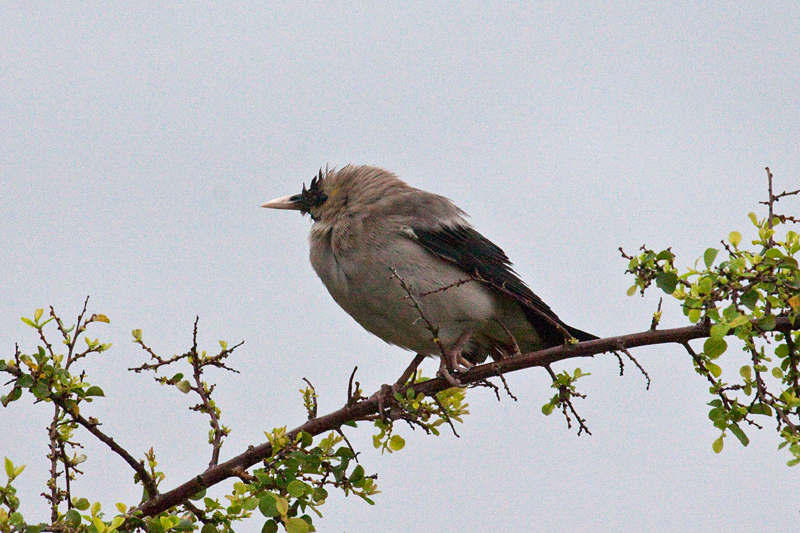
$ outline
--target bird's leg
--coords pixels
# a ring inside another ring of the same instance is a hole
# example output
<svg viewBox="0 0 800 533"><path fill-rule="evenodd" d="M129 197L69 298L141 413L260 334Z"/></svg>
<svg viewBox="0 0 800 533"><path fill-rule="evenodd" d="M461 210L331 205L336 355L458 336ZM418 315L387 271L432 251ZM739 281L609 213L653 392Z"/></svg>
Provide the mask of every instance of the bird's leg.
<svg viewBox="0 0 800 533"><path fill-rule="evenodd" d="M502 321L496 318L497 323L498 323L508 336L512 343L514 349L514 353L510 357L516 357L522 353L518 344L515 337ZM503 358L507 355L503 353Z"/></svg>
<svg viewBox="0 0 800 533"><path fill-rule="evenodd" d="M451 372L466 372L475 365L464 358L462 354L464 348L472 336L472 330L466 330L455 342L451 349L445 351L440 358L440 366L437 375L443 378L452 386L461 386L461 383L451 375Z"/></svg>

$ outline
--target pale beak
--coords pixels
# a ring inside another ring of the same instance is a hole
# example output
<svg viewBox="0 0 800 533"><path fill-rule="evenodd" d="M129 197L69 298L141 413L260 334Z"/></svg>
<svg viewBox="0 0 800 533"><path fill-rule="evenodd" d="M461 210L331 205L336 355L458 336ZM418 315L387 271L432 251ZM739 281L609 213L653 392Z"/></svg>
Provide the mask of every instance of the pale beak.
<svg viewBox="0 0 800 533"><path fill-rule="evenodd" d="M274 209L297 210L301 210L303 205L303 198L302 194L278 198L269 201L261 205L261 207Z"/></svg>

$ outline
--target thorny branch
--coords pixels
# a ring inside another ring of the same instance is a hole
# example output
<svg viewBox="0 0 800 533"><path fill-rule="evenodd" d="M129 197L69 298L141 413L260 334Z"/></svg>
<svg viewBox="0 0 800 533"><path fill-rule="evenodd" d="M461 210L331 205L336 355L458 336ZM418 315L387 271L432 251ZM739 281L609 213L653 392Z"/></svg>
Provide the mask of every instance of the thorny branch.
<svg viewBox="0 0 800 533"><path fill-rule="evenodd" d="M459 376L464 385L470 385L490 377L537 366L542 367L562 360L595 355L618 350L620 345L629 349L649 345L675 343L682 345L690 340L708 337L711 325L702 323L692 326L658 330L649 330L638 333L555 347L477 366ZM250 468L273 454L269 442L251 447L238 456L211 468L174 489L150 499L138 508L146 516L152 516L179 504L204 489L236 475L237 471ZM349 422L369 419L378 413L378 399L373 397L348 403L341 409L309 421L286 433L291 442L302 432L315 436L336 429ZM404 395L409 388L428 397L451 387L444 378L435 378L400 388L399 393ZM792 325L786 317L777 317L778 327L795 330L800 324Z"/></svg>
<svg viewBox="0 0 800 533"><path fill-rule="evenodd" d="M212 454L209 463L209 468L218 464L223 439L229 434L230 430L221 424L219 417L220 411L211 397L214 387L209 385L202 379L205 366L211 366L237 373L239 372L225 364L225 359L243 344L243 341L229 348L223 343L221 351L214 355L207 355L198 351L197 337L199 317L196 317L193 328L192 347L185 353L166 359L156 354L150 347L145 344L139 335L135 336L134 341L156 361L152 363L146 363L138 367L128 368L138 374L145 370L157 371L162 368L184 359L190 363L192 370L193 385L183 384L185 392L190 390L200 397L201 403L190 409L209 415L209 423L212 429L209 442L212 446ZM160 377L155 378L158 383L181 386L181 375L172 378Z"/></svg>

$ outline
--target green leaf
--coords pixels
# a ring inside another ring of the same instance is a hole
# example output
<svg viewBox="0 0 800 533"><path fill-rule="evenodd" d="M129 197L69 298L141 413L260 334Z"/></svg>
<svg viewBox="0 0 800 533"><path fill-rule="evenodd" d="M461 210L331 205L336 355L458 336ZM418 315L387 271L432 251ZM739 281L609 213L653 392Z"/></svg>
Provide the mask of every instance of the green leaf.
<svg viewBox="0 0 800 533"><path fill-rule="evenodd" d="M719 453L722 451L724 444L723 440L723 436L721 436L715 440L712 444L712 449L715 453Z"/></svg>
<svg viewBox="0 0 800 533"><path fill-rule="evenodd" d="M749 439L742 429L737 425L734 424L729 426L729 428L734 435L735 435L742 445L746 447L749 443Z"/></svg>
<svg viewBox="0 0 800 533"><path fill-rule="evenodd" d="M80 498L76 500L73 500L73 506L80 511L86 511L90 506L88 499L84 498Z"/></svg>
<svg viewBox="0 0 800 533"><path fill-rule="evenodd" d="M305 495L307 487L305 483L299 480L293 480L288 484L286 489L290 496L294 498L299 498Z"/></svg>
<svg viewBox="0 0 800 533"><path fill-rule="evenodd" d="M398 451L402 449L405 445L405 441L401 436L397 435L393 435L389 440L389 447L394 451Z"/></svg>
<svg viewBox="0 0 800 533"><path fill-rule="evenodd" d="M96 396L103 397L105 396L103 391L100 387L96 386L92 386L86 391L85 396Z"/></svg>
<svg viewBox="0 0 800 533"><path fill-rule="evenodd" d="M110 529L114 530L116 529L124 523L125 519L125 518L121 516L117 516L112 519L112 520L110 524Z"/></svg>
<svg viewBox="0 0 800 533"><path fill-rule="evenodd" d="M727 348L727 342L723 339L710 337L704 342L704 346L703 350L707 357L714 359L718 357L725 352Z"/></svg>
<svg viewBox="0 0 800 533"><path fill-rule="evenodd" d="M658 261L662 261L666 260L671 261L673 260L675 256L674 255L671 251L667 249L668 250L663 250L656 255L656 260Z"/></svg>
<svg viewBox="0 0 800 533"><path fill-rule="evenodd" d="M758 302L759 296L757 290L751 290L746 293L742 294L740 298L741 302L750 309L753 310L756 308Z"/></svg>
<svg viewBox="0 0 800 533"><path fill-rule="evenodd" d="M542 406L542 412L545 416L549 416L553 411L555 405L551 403L547 403Z"/></svg>
<svg viewBox="0 0 800 533"><path fill-rule="evenodd" d="M666 294L672 294L675 290L677 285L678 279L678 275L674 272L661 272L656 279L656 283L657 287L662 289Z"/></svg>
<svg viewBox="0 0 800 533"><path fill-rule="evenodd" d="M741 367L740 372L740 376L743 378L748 380L751 379L752 373L750 365L746 365Z"/></svg>
<svg viewBox="0 0 800 533"><path fill-rule="evenodd" d="M710 362L706 362L705 365L706 369L716 378L720 378L722 370L719 366L714 363Z"/></svg>
<svg viewBox="0 0 800 533"><path fill-rule="evenodd" d="M782 379L784 375L782 370L778 367L774 367L771 372L774 377L778 379Z"/></svg>
<svg viewBox="0 0 800 533"><path fill-rule="evenodd" d="M364 477L364 469L361 465L357 465L351 474L348 479L352 483L356 483Z"/></svg>
<svg viewBox="0 0 800 533"><path fill-rule="evenodd" d="M638 286L637 285L633 285L626 291L627 296L633 296L636 292L638 288Z"/></svg>
<svg viewBox="0 0 800 533"><path fill-rule="evenodd" d="M726 336L730 329L730 324L723 322L712 325L710 329L710 336L716 339L721 339Z"/></svg>
<svg viewBox="0 0 800 533"><path fill-rule="evenodd" d="M729 241L734 247L738 247L738 246L741 241L742 236L741 235L738 231L732 231L729 235Z"/></svg>
<svg viewBox="0 0 800 533"><path fill-rule="evenodd" d="M306 521L301 518L297 517L289 518L284 520L284 525L287 533L309 533L309 525Z"/></svg>
<svg viewBox="0 0 800 533"><path fill-rule="evenodd" d="M755 226L759 227L759 223L756 215L754 212L750 212L749 214L748 212L748 216L751 221Z"/></svg>
<svg viewBox="0 0 800 533"><path fill-rule="evenodd" d="M242 503L242 508L247 511L251 511L257 508L259 504L259 499L254 497L246 498Z"/></svg>
<svg viewBox="0 0 800 533"><path fill-rule="evenodd" d="M704 262L707 268L711 267L715 260L719 251L718 249L708 248L704 253Z"/></svg>
<svg viewBox="0 0 800 533"><path fill-rule="evenodd" d="M759 328L765 331L771 331L775 329L776 325L776 320L774 315L767 315L756 321Z"/></svg>
<svg viewBox="0 0 800 533"><path fill-rule="evenodd" d="M46 382L40 381L30 390L37 399L42 399L50 397L50 390L49 386Z"/></svg>
<svg viewBox="0 0 800 533"><path fill-rule="evenodd" d="M187 380L183 380L176 384L176 388L185 394L188 394L191 390L191 385L189 381Z"/></svg>
<svg viewBox="0 0 800 533"><path fill-rule="evenodd" d="M316 502L322 502L328 498L328 492L322 487L318 487L314 489L312 498Z"/></svg>
<svg viewBox="0 0 800 533"><path fill-rule="evenodd" d="M65 515L66 522L73 527L79 527L81 520L81 516L77 509L69 509Z"/></svg>
<svg viewBox="0 0 800 533"><path fill-rule="evenodd" d="M142 330L140 329L135 329L133 330L132 331L132 336L134 337L134 341L137 342L142 340Z"/></svg>
<svg viewBox="0 0 800 533"><path fill-rule="evenodd" d="M21 320L27 325L34 328L37 328L37 326L34 322L29 319L25 317L21 317Z"/></svg>
<svg viewBox="0 0 800 533"><path fill-rule="evenodd" d="M24 374L18 378L17 383L17 387L22 388L30 388L34 383L33 377L28 374Z"/></svg>
<svg viewBox="0 0 800 533"><path fill-rule="evenodd" d="M278 526L275 521L270 519L265 522L262 528L261 533L278 533ZM216 529L212 530L216 532ZM202 533L206 533L204 530ZM206 524L209 525L211 524Z"/></svg>
<svg viewBox="0 0 800 533"><path fill-rule="evenodd" d="M271 493L267 493L260 498L258 506L261 513L266 517L275 517L280 515L277 509L276 504L276 498L277 496Z"/></svg>
<svg viewBox="0 0 800 533"><path fill-rule="evenodd" d="M749 322L749 317L746 315L739 315L730 322L730 327L734 329L745 324Z"/></svg>
<svg viewBox="0 0 800 533"><path fill-rule="evenodd" d="M39 321L43 314L43 309L41 308L37 308L34 315L34 319L37 323Z"/></svg>
<svg viewBox="0 0 800 533"><path fill-rule="evenodd" d="M217 531L216 527L213 523L209 522L205 523L201 529L201 533L217 533ZM276 524L276 528L274 533L277 532L277 526Z"/></svg>
<svg viewBox="0 0 800 533"><path fill-rule="evenodd" d="M288 501L284 498L279 496L275 496L275 502L276 508L278 512L282 517L286 515L288 511L289 507Z"/></svg>
<svg viewBox="0 0 800 533"><path fill-rule="evenodd" d="M5 457L4 465L6 474L9 479L9 482L13 480L15 476L14 471L15 473L15 469L13 464L11 460L7 457Z"/></svg>
<svg viewBox="0 0 800 533"><path fill-rule="evenodd" d="M95 314L93 317L94 321L106 323L110 323L110 321L105 314Z"/></svg>

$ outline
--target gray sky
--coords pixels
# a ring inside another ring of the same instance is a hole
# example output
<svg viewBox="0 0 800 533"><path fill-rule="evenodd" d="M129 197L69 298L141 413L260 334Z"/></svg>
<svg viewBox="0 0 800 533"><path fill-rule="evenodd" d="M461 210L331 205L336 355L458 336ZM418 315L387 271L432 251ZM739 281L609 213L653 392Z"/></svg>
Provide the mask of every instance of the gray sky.
<svg viewBox="0 0 800 533"><path fill-rule="evenodd" d="M103 387L108 397L83 408L138 457L153 445L172 488L208 464L207 421L189 410L187 397L124 370L144 360L129 337L135 327L163 356L182 352L190 346L192 321L199 314L202 347L214 351L218 339L246 342L232 362L243 374L217 376L217 401L232 432L223 449L224 459L264 440L263 430L304 421L299 389L305 376L318 387L321 413L341 407L352 367L368 393L395 379L413 356L366 333L332 301L307 262L307 217L259 209L265 200L297 192L322 165L373 164L390 169L412 185L450 197L469 214L478 229L508 252L522 278L569 324L605 337L647 329L658 297L629 298L618 247L672 247L684 268L731 231L751 232L747 215L765 195L765 166L771 166L779 189L797 188L800 163L800 5L796 2L612 3L419 3L385 6L304 2L163 5L96 2L77 8L5 3L0 18L0 246L2 251L0 357L11 357L15 341L30 352L37 339L18 319L50 304L72 321L88 294L90 311L107 313L112 323L89 331L115 347L86 365L91 381ZM630 365L622 379L613 355L558 366L592 372L580 385L589 398L576 404L594 435L577 437L556 414L544 418L539 409L553 395L543 369L507 376L519 401L496 402L489 390L469 393L470 414L454 436L433 438L397 425L408 446L400 453L382 456L372 449L368 424L349 432L367 471L380 473L375 507L355 498L331 497L316 525L320 531L674 531L795 530L799 470L787 469L770 421L745 450L730 436L720 456L710 450L717 433L707 418L707 387L680 348L663 346L634 352L653 378L652 390ZM26 400L0 412L0 453L28 466L19 483L27 517L45 520L46 428L51 411ZM76 491L113 509L113 502L138 499L129 468L81 433L90 457ZM664 326L683 324L675 303L666 300ZM732 380L742 361L735 348L722 358ZM259 519L236 530L260 531Z"/></svg>

